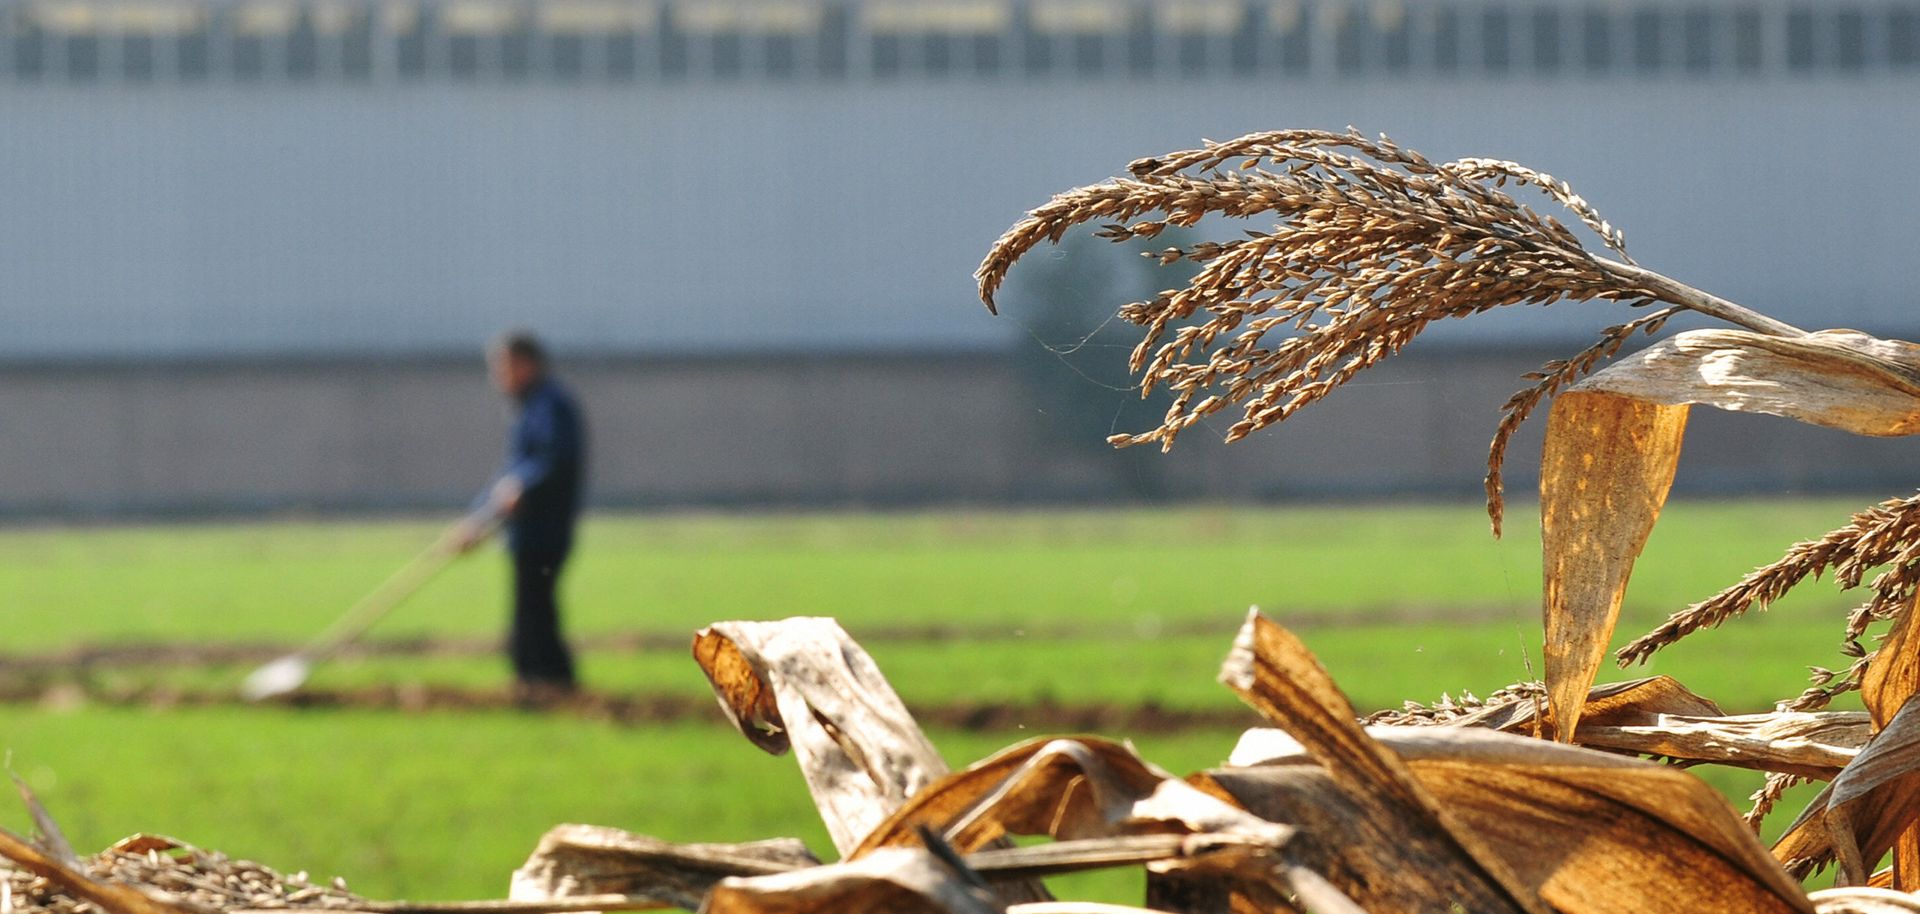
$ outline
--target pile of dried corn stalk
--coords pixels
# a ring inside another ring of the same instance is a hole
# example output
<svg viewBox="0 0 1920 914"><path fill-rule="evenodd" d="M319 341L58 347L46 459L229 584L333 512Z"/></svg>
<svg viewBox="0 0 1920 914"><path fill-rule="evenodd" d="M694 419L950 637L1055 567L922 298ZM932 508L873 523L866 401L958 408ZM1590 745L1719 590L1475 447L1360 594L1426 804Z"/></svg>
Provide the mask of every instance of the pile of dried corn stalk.
<svg viewBox="0 0 1920 914"><path fill-rule="evenodd" d="M512 914L681 908L719 914L1118 914L1122 912L1822 912L1920 912L1920 621L1920 497L1885 503L1686 611L1620 652L1623 664L1745 612L1828 570L1848 589L1869 581L1874 595L1845 622L1845 672L1818 671L1814 687L1765 714L1730 715L1666 676L1594 687L1632 567L1667 496L1691 404L1768 413L1877 436L1920 431L1920 347L1848 331L1805 332L1640 267L1626 256L1620 234L1562 181L1511 163L1473 158L1443 165L1362 135L1285 130L1136 162L1132 177L1063 193L1007 231L978 272L987 302L1017 258L1075 225L1101 219L1114 240L1144 238L1215 216L1277 215L1273 231L1159 253L1201 265L1190 284L1119 311L1147 332L1132 360L1146 390L1166 384L1176 396L1160 428L1114 442L1171 444L1178 432L1235 403L1244 410L1229 439L1281 421L1402 348L1432 322L1517 304L1602 300L1663 307L1606 331L1593 347L1544 367L1508 403L1491 447L1487 485L1496 534L1501 516L1500 466L1514 429L1542 402L1553 399L1542 470L1546 680L1475 700L1359 718L1345 696L1299 639L1256 611L1245 621L1220 677L1272 726L1247 732L1223 767L1176 778L1117 743L1090 737L1032 740L950 773L866 653L829 619L720 623L698 634L693 651L737 730L763 750L796 755L840 859L824 864L793 839L737 845L680 845L577 824L553 829L513 877L510 900L439 905L370 902L341 893L243 895L193 892L201 882L126 866L135 842L85 864L63 849L49 820L38 844L0 832L0 852L22 875L0 883L0 910L169 914L292 908ZM1052 901L1040 878L1114 865L1147 869L1145 908ZM1720 764L1767 773L1747 821L1685 766ZM1620 259L1590 253L1568 227L1513 200L1500 185L1535 185L1565 206ZM1753 830L1791 783L1828 784L1769 851ZM1637 332L1655 333L1683 309L1741 326L1677 334L1600 369ZM1840 887L1806 894L1799 880L1831 865ZM1871 625L1892 620L1884 644L1871 652L1861 643ZM1833 698L1857 690L1865 712L1826 710ZM1052 842L1014 846L1012 836L1045 836Z"/></svg>
<svg viewBox="0 0 1920 914"><path fill-rule="evenodd" d="M738 731L765 750L795 754L841 860L824 864L791 838L737 845L677 845L595 826L563 825L549 832L512 880L510 900L443 904L375 903L150 838L132 838L87 863L74 858L44 814L38 843L0 832L0 852L15 869L0 907L30 914L205 914L249 909L524 914L681 908L720 914L1001 914L1119 914L1123 912L1600 911L1867 912L1920 910L1914 896L1871 885L1806 894L1722 797L1683 769L1634 757L1734 765L1835 782L1830 797L1774 850L1807 860L1876 860L1882 835L1899 835L1897 749L1908 722L1899 718L1876 738L1866 714L1807 712L1729 716L1666 677L1595 688L1573 746L1538 738L1540 694L1523 688L1471 708L1410 712L1367 726L1312 654L1289 631L1254 611L1231 646L1220 678L1273 726L1247 732L1225 766L1177 778L1120 744L1095 737L1032 740L950 773L867 654L830 619L721 623L699 633L693 650ZM1148 890L1141 909L1050 900L1040 877L1113 865L1146 867ZM1015 848L1010 836L1050 836L1052 842Z"/></svg>

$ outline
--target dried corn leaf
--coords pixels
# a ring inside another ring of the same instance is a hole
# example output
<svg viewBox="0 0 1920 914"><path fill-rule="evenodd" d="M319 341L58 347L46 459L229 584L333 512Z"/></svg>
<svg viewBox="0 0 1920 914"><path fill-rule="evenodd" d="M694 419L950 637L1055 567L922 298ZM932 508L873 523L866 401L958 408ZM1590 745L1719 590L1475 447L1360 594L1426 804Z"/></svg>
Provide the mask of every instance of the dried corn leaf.
<svg viewBox="0 0 1920 914"><path fill-rule="evenodd" d="M1707 717L1656 715L1634 724L1601 725L1591 716L1579 731L1577 744L1587 748L1693 762L1707 762L1830 780L1861 751L1871 735L1867 715L1861 712L1774 712L1762 714ZM1254 765L1295 756L1301 751L1298 742L1278 729L1257 728L1244 733L1227 761L1231 765ZM1366 729L1371 737L1395 749L1405 731L1432 728L1374 724ZM1525 721L1509 721L1505 731L1525 733ZM1463 718L1444 727L1474 727Z"/></svg>
<svg viewBox="0 0 1920 914"><path fill-rule="evenodd" d="M1474 912L1517 911L1544 912L1550 909L1479 836L1462 828L1421 786L1399 757L1367 736L1350 703L1318 661L1293 634L1253 610L1238 635L1219 679L1297 740L1336 787L1327 803L1351 807L1347 818L1368 834L1364 843L1354 843L1346 880L1328 873L1338 887L1363 906L1385 910L1444 909L1449 903ZM1250 799L1235 797L1252 811L1260 813Z"/></svg>
<svg viewBox="0 0 1920 914"><path fill-rule="evenodd" d="M1920 633L1916 633L1915 606L1920 604L1920 594L1915 594L1894 624L1880 648L1867 663L1861 678L1862 698L1877 728L1884 728L1920 690ZM1894 843L1893 887L1903 891L1920 890L1920 821L1908 824Z"/></svg>
<svg viewBox="0 0 1920 914"><path fill-rule="evenodd" d="M1627 357L1576 385L1574 390L1603 391L1638 400L1668 405L1701 404L1731 411L1771 414L1866 436L1902 436L1920 432L1920 346L1903 341L1878 339L1853 330L1826 330L1799 336L1777 336L1730 329L1709 329L1678 334Z"/></svg>
<svg viewBox="0 0 1920 914"><path fill-rule="evenodd" d="M37 831L35 843L55 860L70 868L77 868L82 865L82 861L56 822L24 779L9 770L11 777Z"/></svg>
<svg viewBox="0 0 1920 914"><path fill-rule="evenodd" d="M1871 735L1867 715L1856 712L1776 712L1752 715L1726 715L1713 703L1666 675L1594 686L1589 692L1574 743L1591 748L1660 756L1683 761L1710 762L1830 779L1862 749ZM1474 726L1532 735L1540 702L1526 699L1527 685L1523 684L1502 691L1521 696L1449 716L1438 710L1416 709L1403 713L1376 715L1370 720L1392 724ZM1268 732L1251 731L1229 761L1255 761L1285 750Z"/></svg>
<svg viewBox="0 0 1920 914"><path fill-rule="evenodd" d="M1289 827L1262 820L1200 791L1142 760L1130 747L1097 738L1036 740L1004 750L926 789L870 835L855 857L886 847L918 844L926 828L964 852L1010 835L1045 835L1067 841L1115 836L1185 835L1192 844L1190 852L1150 865L1150 901L1178 888L1172 883L1205 882L1208 895L1240 896L1271 907L1280 897L1274 853L1293 835Z"/></svg>
<svg viewBox="0 0 1920 914"><path fill-rule="evenodd" d="M730 720L750 742L777 755L791 746L836 848L844 854L910 797L949 772L946 765L871 659L832 618L794 618L776 622L725 622L698 632L692 650Z"/></svg>
<svg viewBox="0 0 1920 914"><path fill-rule="evenodd" d="M1663 910L1676 898L1688 898L1690 909L1735 912L1807 910L1799 890L1716 791L1686 772L1633 759L1478 728L1376 727L1368 730L1405 763L1420 784L1460 826L1482 836L1526 886L1564 914ZM1371 875L1365 857L1353 851L1385 838L1363 816L1362 806L1302 749L1251 768L1228 768L1205 773L1205 781L1257 814L1300 826L1289 854L1341 884Z"/></svg>
<svg viewBox="0 0 1920 914"><path fill-rule="evenodd" d="M1920 631L1916 631L1915 607L1920 605L1920 593L1917 593L1891 628L1881 646L1871 659L1861 678L1861 696L1877 727L1884 727L1891 719L1920 689Z"/></svg>
<svg viewBox="0 0 1920 914"><path fill-rule="evenodd" d="M1883 888L1861 887L1846 887L1813 892L1810 897L1818 914L1920 914L1920 896Z"/></svg>
<svg viewBox="0 0 1920 914"><path fill-rule="evenodd" d="M13 867L27 871L59 885L75 897L90 903L108 914L206 914L205 909L179 900L157 898L131 886L98 881L56 859L32 844L9 831L0 828L0 860L10 861Z"/></svg>
<svg viewBox="0 0 1920 914"><path fill-rule="evenodd" d="M717 881L732 876L768 875L818 865L819 861L796 839L779 839L742 844L699 844L679 845L614 829L584 825L560 825L547 832L524 865L513 873L510 899L532 901L588 896L617 895L656 901L694 910Z"/></svg>
<svg viewBox="0 0 1920 914"><path fill-rule="evenodd" d="M833 619L799 617L776 622L731 622L714 624L696 634L692 653L708 677L724 711L740 732L766 751L777 754L793 748L813 798L837 850L845 854L908 799L948 772L948 768L869 656ZM1003 885L998 892L1006 902L1049 900L1051 896L1038 883Z"/></svg>
<svg viewBox="0 0 1920 914"><path fill-rule="evenodd" d="M976 875L959 869L953 863L925 849L886 848L856 860L774 875L723 880L709 894L700 914L843 914L857 911L866 914L1003 914L1005 907Z"/></svg>
<svg viewBox="0 0 1920 914"><path fill-rule="evenodd" d="M1585 389L1585 383L1557 397L1550 412L1541 476L1545 630L1544 667L1555 734L1562 741L1573 740L1582 712L1582 705L1596 675L1615 626L1630 574L1664 503L1676 469L1689 407L1640 401L1624 395Z"/></svg>
<svg viewBox="0 0 1920 914"><path fill-rule="evenodd" d="M1773 852L1794 874L1803 876L1815 868L1837 860L1844 884L1858 885L1867 882L1871 866L1895 848L1900 836L1920 820L1920 701L1910 699L1854 759L1799 816L1773 848ZM1905 888L1913 876L1897 870L1894 881L1897 888Z"/></svg>
<svg viewBox="0 0 1920 914"><path fill-rule="evenodd" d="M920 828L932 828L961 852L978 849L1005 835L1045 835L1064 840L1147 834L1206 835L1227 844L1278 849L1292 834L1288 827L1259 819L1203 793L1141 759L1128 746L1097 738L1034 740L999 752L919 793L867 838L853 856L862 856L886 847L918 844Z"/></svg>
<svg viewBox="0 0 1920 914"><path fill-rule="evenodd" d="M1714 763L1818 779L1831 779L1855 759L1871 738L1871 726L1866 714L1858 712L1776 712L1759 714L1710 717L1664 715L1649 724L1613 727L1582 724L1577 743L1593 748L1655 756L1682 761Z"/></svg>

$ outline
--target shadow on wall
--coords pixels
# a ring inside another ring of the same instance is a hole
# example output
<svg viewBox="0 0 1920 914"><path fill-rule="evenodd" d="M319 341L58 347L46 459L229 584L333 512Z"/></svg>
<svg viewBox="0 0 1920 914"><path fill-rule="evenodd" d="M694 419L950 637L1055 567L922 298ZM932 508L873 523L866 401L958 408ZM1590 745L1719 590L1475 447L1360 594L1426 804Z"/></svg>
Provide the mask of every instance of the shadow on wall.
<svg viewBox="0 0 1920 914"><path fill-rule="evenodd" d="M1158 501L1173 496L1168 463L1154 446L1113 450L1106 438L1157 426L1173 397L1162 388L1142 397L1127 362L1141 335L1139 328L1115 316L1122 303L1150 301L1163 290L1185 286L1198 268L1185 260L1164 267L1144 254L1185 244L1189 233L1174 227L1153 241L1113 244L1080 230L1016 269L1000 297L1003 316L1022 326L1014 357L1022 395L1028 402L1038 438L1060 448L1088 456L1107 478L1099 480L1034 479L1034 494L1103 494L1141 501Z"/></svg>
<svg viewBox="0 0 1920 914"><path fill-rule="evenodd" d="M1228 446L1219 441L1225 422L1190 430L1170 455L1148 446L1116 451L1103 441L1109 432L1151 428L1163 407L1122 389L1130 329L1111 324L1092 345L1062 355L1031 340L1001 351L572 358L561 365L590 414L590 499L601 505L803 506L993 504L1174 498L1244 502L1351 497L1476 498L1500 405L1530 370L1567 349L1415 346L1282 425ZM16 431L0 451L0 513L18 516L245 513L280 510L459 509L498 464L506 417L472 357L436 359L0 368L0 429ZM1903 496L1920 484L1920 438L1869 439L1783 420L1700 409L1690 423L1675 490L1680 494L1848 492ZM1513 442L1508 491L1521 503L1536 489L1542 415ZM1030 303L1008 319L1059 318L1067 342L1087 336L1105 317L1068 318Z"/></svg>

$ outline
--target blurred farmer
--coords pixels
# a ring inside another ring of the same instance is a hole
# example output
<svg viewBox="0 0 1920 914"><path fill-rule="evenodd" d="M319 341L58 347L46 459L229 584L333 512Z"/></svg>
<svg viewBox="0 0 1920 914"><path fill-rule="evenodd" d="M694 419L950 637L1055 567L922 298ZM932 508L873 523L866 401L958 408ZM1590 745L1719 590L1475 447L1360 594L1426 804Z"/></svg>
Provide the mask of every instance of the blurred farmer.
<svg viewBox="0 0 1920 914"><path fill-rule="evenodd" d="M544 348L532 335L513 331L495 340L488 352L489 373L494 386L514 403L517 412L509 440L505 467L483 497L485 512L503 520L514 576L514 602L509 648L521 698L536 701L571 692L576 682L572 657L560 634L555 588L569 554L580 503L583 474L584 432L580 410L570 393L553 377ZM462 532L460 547L470 550L484 538L484 528L476 523Z"/></svg>

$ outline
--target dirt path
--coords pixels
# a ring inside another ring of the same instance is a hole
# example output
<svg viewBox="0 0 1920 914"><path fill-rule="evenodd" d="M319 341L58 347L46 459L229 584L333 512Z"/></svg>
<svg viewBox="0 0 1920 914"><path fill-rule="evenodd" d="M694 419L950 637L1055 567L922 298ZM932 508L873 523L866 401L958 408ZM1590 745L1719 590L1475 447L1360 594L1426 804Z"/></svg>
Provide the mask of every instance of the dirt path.
<svg viewBox="0 0 1920 914"><path fill-rule="evenodd" d="M308 689L274 701L250 705L231 690L183 689L154 685L120 688L89 687L73 682L38 684L23 682L0 683L0 705L34 706L55 711L93 706L151 709L208 708L247 709L255 714L339 710L366 710L421 714L522 711L556 714L629 726L682 722L722 724L724 717L711 698L673 695L631 695L585 692L536 709L523 708L505 690L467 689L448 686L385 685L348 689ZM938 729L997 732L1024 729L1038 734L1076 732L1165 733L1202 729L1233 729L1260 725L1251 709L1175 709L1156 705L1072 704L1044 701L1028 704L994 703L949 703L911 707L921 724Z"/></svg>
<svg viewBox="0 0 1920 914"><path fill-rule="evenodd" d="M183 641L84 645L33 653L0 653L0 673L32 674L140 667L197 667L259 664L294 651L298 645L287 643L212 643ZM1141 637L1134 625L1054 624L1016 628L934 624L860 629L852 633L864 644L1104 640L1129 640ZM1379 610L1288 614L1284 617L1290 629L1306 631L1402 624L1481 624L1515 619L1516 609L1491 607L1412 607ZM499 653L498 641L487 638L422 638L368 641L350 648L344 656L377 657L450 657L489 656ZM687 650L691 634L637 631L582 636L577 645L585 651L619 654ZM1217 622L1190 621L1162 626L1153 631L1153 637L1220 636L1224 648L1238 624L1238 618Z"/></svg>

